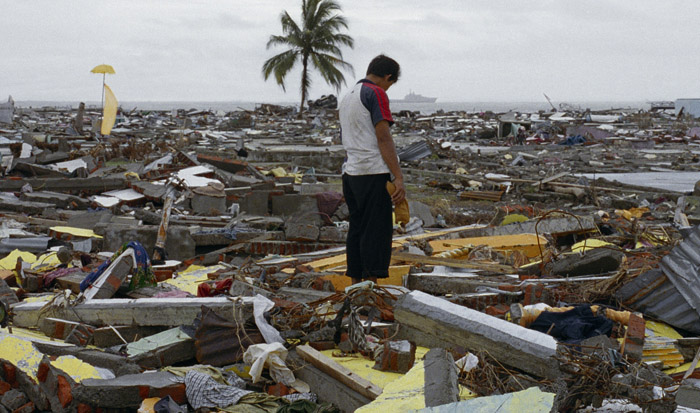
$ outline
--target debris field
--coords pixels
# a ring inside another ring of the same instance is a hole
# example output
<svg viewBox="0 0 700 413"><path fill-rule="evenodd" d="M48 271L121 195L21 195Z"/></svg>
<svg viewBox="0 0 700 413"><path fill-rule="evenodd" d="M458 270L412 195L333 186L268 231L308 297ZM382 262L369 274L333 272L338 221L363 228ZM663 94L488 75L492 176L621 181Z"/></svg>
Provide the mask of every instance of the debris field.
<svg viewBox="0 0 700 413"><path fill-rule="evenodd" d="M342 196L340 170L344 157L334 96L323 96L300 118L292 107L261 103L253 110L120 110L110 136L100 136L98 108L16 107L10 99L0 110L0 412L189 412L324 412L585 411L673 412L700 408L700 273L700 127L697 119L663 105L595 111L565 105L536 113L396 112L393 131L407 186L410 221L395 225L389 278L355 284L344 273L348 210Z"/></svg>

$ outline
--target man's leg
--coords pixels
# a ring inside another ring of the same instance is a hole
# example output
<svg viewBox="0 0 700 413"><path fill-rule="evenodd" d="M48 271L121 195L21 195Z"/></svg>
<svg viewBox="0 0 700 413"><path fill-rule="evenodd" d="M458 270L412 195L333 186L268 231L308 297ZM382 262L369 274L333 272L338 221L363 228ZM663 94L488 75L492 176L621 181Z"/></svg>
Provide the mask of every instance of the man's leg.
<svg viewBox="0 0 700 413"><path fill-rule="evenodd" d="M386 188L386 183L389 179L389 174L371 175L366 184L366 190L362 206L364 206L363 227L360 244L363 268L363 278L375 279L388 277L388 270L391 258L391 245L393 232L392 219L392 205L390 196Z"/></svg>
<svg viewBox="0 0 700 413"><path fill-rule="evenodd" d="M355 192L353 190L353 181L357 177L352 177L346 174L342 175L343 193L349 212L349 229L346 241L346 265L347 269L346 274L352 278L353 284L361 281L362 273L362 258L360 252L362 213L358 205Z"/></svg>

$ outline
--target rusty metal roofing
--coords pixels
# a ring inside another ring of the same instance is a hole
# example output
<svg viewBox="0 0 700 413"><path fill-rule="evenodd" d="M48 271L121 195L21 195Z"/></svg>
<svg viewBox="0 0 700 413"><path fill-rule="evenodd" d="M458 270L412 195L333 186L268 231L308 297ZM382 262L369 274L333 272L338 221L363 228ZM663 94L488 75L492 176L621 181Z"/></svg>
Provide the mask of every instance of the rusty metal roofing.
<svg viewBox="0 0 700 413"><path fill-rule="evenodd" d="M659 268L640 275L619 289L616 294L617 298L625 305L661 320L675 327L683 329L696 334L700 334L700 226L692 229L687 237L666 256L662 259Z"/></svg>
<svg viewBox="0 0 700 413"><path fill-rule="evenodd" d="M666 277L660 269L654 269L638 276L633 280L616 291L616 296L622 304L653 318L657 318L675 327L700 334L699 316L697 312L685 301L671 281Z"/></svg>

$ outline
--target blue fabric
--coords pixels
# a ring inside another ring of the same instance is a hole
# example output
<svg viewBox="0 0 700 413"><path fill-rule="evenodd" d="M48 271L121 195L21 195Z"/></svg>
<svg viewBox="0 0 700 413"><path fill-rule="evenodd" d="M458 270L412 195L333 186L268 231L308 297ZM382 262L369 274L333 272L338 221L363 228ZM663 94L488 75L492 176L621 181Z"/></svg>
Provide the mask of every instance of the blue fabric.
<svg viewBox="0 0 700 413"><path fill-rule="evenodd" d="M124 244L112 257L101 264L97 269L86 276L84 280L80 284L80 288L81 292L88 288L93 282L99 278L106 269L110 266L113 261L112 258L117 259L127 248L134 248L137 267L142 268L150 268L150 262L148 254L143 246L137 241L131 241L131 242Z"/></svg>
<svg viewBox="0 0 700 413"><path fill-rule="evenodd" d="M571 146L576 145L583 144L587 141L586 140L583 136L579 135L575 135L577 136L570 136L564 141L559 144L562 145Z"/></svg>

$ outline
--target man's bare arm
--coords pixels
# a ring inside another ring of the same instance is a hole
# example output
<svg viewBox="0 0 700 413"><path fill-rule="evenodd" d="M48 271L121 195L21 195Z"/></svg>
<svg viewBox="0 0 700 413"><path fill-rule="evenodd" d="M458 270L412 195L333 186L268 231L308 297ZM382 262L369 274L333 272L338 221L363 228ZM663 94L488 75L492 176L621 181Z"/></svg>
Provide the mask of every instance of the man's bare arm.
<svg viewBox="0 0 700 413"><path fill-rule="evenodd" d="M392 196L392 202L396 204L404 200L406 195L403 177L393 139L390 130L390 126L387 120L382 120L376 124L375 128L379 149L382 157L391 172L395 178L394 183L396 187L396 190Z"/></svg>

